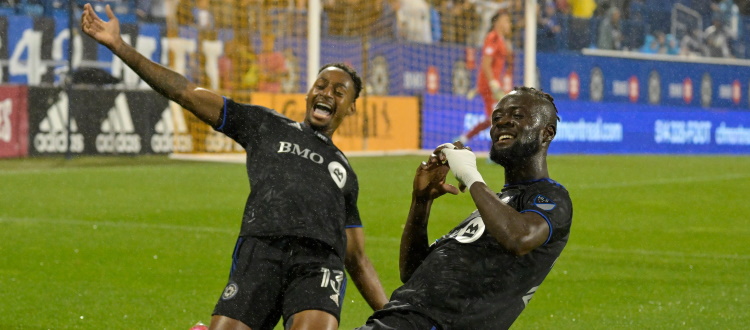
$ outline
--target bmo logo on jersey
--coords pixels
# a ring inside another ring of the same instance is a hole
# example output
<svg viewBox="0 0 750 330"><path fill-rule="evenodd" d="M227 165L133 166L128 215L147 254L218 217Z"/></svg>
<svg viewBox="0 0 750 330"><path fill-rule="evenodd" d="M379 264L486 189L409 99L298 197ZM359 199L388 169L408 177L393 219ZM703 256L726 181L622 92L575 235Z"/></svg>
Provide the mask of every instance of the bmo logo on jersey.
<svg viewBox="0 0 750 330"><path fill-rule="evenodd" d="M291 153L299 156L303 158L308 159L318 164L322 164L324 162L324 158L320 155L307 149L302 149L298 144L282 141L280 141L280 146L277 152L280 153Z"/></svg>
<svg viewBox="0 0 750 330"><path fill-rule="evenodd" d="M304 149L297 144L289 142L279 141L280 146L277 153L290 153L312 161L318 164L323 164L325 161L324 157L306 148ZM343 189L347 180L347 172L344 166L338 162L334 161L328 164L328 169L332 179L340 189Z"/></svg>

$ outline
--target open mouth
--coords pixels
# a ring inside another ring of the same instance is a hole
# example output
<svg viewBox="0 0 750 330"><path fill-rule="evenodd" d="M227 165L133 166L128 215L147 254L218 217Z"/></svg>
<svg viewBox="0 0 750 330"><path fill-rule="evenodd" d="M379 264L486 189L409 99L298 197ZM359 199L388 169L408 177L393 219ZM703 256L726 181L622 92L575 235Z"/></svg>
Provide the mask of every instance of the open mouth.
<svg viewBox="0 0 750 330"><path fill-rule="evenodd" d="M326 118L330 117L333 113L332 108L330 105L323 103L318 103L314 104L313 109L313 115L320 118Z"/></svg>
<svg viewBox="0 0 750 330"><path fill-rule="evenodd" d="M509 134L503 134L499 136L498 135L497 142L503 142L508 141L514 139L514 136Z"/></svg>

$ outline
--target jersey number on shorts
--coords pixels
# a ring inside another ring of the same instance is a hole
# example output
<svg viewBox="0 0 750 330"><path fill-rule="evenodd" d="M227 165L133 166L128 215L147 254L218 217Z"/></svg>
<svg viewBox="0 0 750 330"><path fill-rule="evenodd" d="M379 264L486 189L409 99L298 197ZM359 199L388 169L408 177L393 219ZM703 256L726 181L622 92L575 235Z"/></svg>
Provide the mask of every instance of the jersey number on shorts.
<svg viewBox="0 0 750 330"><path fill-rule="evenodd" d="M340 307L340 292L341 286L343 282L344 276L344 272L339 270L331 270L326 267L321 268L322 276L321 287L330 287L334 293L330 297L336 304L336 305Z"/></svg>

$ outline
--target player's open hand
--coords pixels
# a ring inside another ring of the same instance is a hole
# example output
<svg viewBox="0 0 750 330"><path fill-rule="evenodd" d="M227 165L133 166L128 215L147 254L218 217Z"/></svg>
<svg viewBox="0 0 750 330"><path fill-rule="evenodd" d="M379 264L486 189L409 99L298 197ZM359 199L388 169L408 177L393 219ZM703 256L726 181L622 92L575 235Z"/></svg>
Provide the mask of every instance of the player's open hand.
<svg viewBox="0 0 750 330"><path fill-rule="evenodd" d="M445 162L444 156L439 151L430 155L428 161L423 161L417 169L413 184L413 197L418 198L431 200L441 196L446 193L450 193L455 195L459 193L459 189L450 184L445 183L446 178L449 168Z"/></svg>
<svg viewBox="0 0 750 330"><path fill-rule="evenodd" d="M94 39L98 42L111 49L115 49L122 41L120 34L120 28L119 21L110 7L110 5L106 5L105 10L109 20L108 22L103 21L96 13L91 5L87 3L84 5L83 12L81 19L81 27L82 31Z"/></svg>

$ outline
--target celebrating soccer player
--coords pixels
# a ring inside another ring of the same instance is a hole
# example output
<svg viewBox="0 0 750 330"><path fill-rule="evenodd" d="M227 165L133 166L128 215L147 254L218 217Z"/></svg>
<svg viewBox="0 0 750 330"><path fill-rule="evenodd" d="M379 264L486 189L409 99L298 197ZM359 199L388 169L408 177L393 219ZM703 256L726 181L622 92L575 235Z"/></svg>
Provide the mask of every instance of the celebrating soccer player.
<svg viewBox="0 0 750 330"><path fill-rule="evenodd" d="M492 113L490 158L504 167L505 187L497 194L487 186L477 169L475 154L458 142L439 146L430 157L418 167L413 184L412 201L402 236L400 252L400 272L403 286L394 291L388 304L374 314L360 330L385 329L508 329L526 306L566 245L572 220L572 204L567 189L549 177L546 160L548 147L555 136L558 117L552 96L532 88L517 87L499 102ZM454 229L428 246L427 225L433 200L447 193L457 194L460 189L445 183L448 170L453 171L463 191L468 189L477 209Z"/></svg>
<svg viewBox="0 0 750 330"><path fill-rule="evenodd" d="M109 22L101 21L90 4L85 4L81 20L82 31L107 47L156 91L190 111L206 123L238 142L247 152L247 171L252 189L245 206L240 233L233 254L229 281L216 305L210 325L211 329L272 329L283 316L286 329L337 329L346 285L345 267L372 309L380 309L387 299L372 264L364 252L364 236L357 206L358 181L345 156L331 141L331 136L345 118L355 112L355 102L362 88L361 79L353 69L344 64L332 64L323 66L307 95L306 114L303 122L295 122L268 108L238 103L195 85L183 76L147 59L121 39L119 23L109 6L105 7Z"/></svg>

